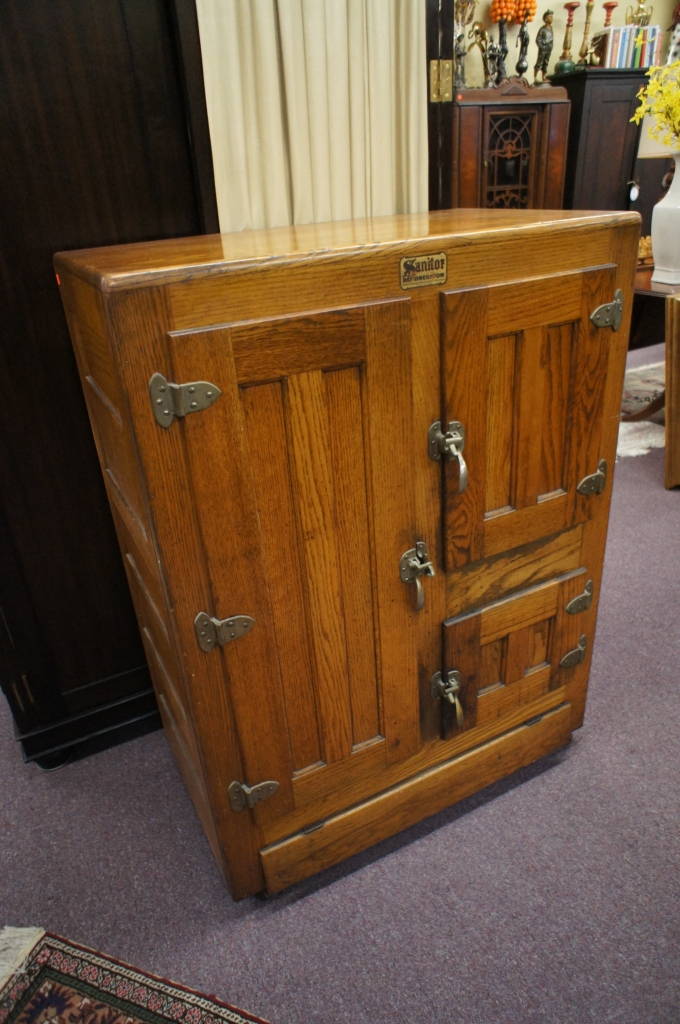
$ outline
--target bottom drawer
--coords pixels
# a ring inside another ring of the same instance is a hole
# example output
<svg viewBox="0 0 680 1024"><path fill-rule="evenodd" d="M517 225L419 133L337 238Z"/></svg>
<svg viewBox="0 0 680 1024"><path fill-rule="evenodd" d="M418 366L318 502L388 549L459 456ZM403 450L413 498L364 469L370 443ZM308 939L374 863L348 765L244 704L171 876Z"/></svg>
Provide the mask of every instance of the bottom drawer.
<svg viewBox="0 0 680 1024"><path fill-rule="evenodd" d="M276 892L339 862L447 807L568 743L571 736L571 706L566 702L554 710L483 745L426 771L346 811L330 817L312 830L299 833L260 851L267 892Z"/></svg>

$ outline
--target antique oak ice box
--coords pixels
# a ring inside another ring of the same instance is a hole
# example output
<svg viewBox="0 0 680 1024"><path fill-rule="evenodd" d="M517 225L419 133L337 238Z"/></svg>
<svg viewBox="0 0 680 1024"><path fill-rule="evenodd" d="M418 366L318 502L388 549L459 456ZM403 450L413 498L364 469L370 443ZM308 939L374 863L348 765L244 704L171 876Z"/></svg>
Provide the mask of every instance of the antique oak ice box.
<svg viewBox="0 0 680 1024"><path fill-rule="evenodd" d="M582 720L599 593L639 227L636 213L456 210L448 212L157 242L59 254L55 262L116 528L166 731L218 861L235 896L277 891L389 836L567 743Z"/></svg>

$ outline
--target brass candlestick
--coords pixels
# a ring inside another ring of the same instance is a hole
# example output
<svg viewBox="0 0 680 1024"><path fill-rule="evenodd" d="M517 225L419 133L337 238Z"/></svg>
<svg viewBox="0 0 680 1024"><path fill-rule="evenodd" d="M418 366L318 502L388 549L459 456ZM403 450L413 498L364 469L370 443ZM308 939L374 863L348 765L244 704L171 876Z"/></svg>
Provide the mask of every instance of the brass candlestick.
<svg viewBox="0 0 680 1024"><path fill-rule="evenodd" d="M612 15L614 10L618 5L618 0L607 0L602 4L605 14L604 29L610 27Z"/></svg>
<svg viewBox="0 0 680 1024"><path fill-rule="evenodd" d="M594 0L587 0L586 7L586 16L583 39L579 52L579 65L583 65L587 63L590 47L589 39L590 35L591 21L594 4Z"/></svg>
<svg viewBox="0 0 680 1024"><path fill-rule="evenodd" d="M571 52L572 34L573 19L575 10L580 6L580 0L571 0L563 5L567 13L567 20L563 45L563 50L559 60L555 66L554 72L556 75L567 74L573 72L575 67Z"/></svg>

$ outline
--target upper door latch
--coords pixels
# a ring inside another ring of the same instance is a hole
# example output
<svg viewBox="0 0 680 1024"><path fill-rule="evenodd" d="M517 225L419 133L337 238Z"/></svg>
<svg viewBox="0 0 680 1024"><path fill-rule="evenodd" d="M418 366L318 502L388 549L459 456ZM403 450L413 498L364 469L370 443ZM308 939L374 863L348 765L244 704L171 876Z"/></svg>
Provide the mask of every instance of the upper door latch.
<svg viewBox="0 0 680 1024"><path fill-rule="evenodd" d="M435 576L435 569L430 559L425 541L418 541L415 547L406 551L401 557L399 565L400 576L401 582L416 582L416 610L421 610L424 606L424 591L422 583L422 576Z"/></svg>
<svg viewBox="0 0 680 1024"><path fill-rule="evenodd" d="M458 463L459 471L458 491L462 493L468 487L468 470L466 462L463 456L463 451L465 444L465 428L460 421L449 421L445 432L442 428L441 422L437 419L430 427L428 433L428 453L430 458L436 461L455 459Z"/></svg>

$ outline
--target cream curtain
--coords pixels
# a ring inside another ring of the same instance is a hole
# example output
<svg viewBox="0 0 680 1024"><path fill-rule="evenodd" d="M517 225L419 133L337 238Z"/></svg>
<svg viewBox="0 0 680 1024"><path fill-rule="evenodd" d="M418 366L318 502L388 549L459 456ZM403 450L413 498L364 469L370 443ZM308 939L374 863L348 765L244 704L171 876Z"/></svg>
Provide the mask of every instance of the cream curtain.
<svg viewBox="0 0 680 1024"><path fill-rule="evenodd" d="M427 122L424 0L197 0L197 7L221 231L333 220L427 210Z"/></svg>

